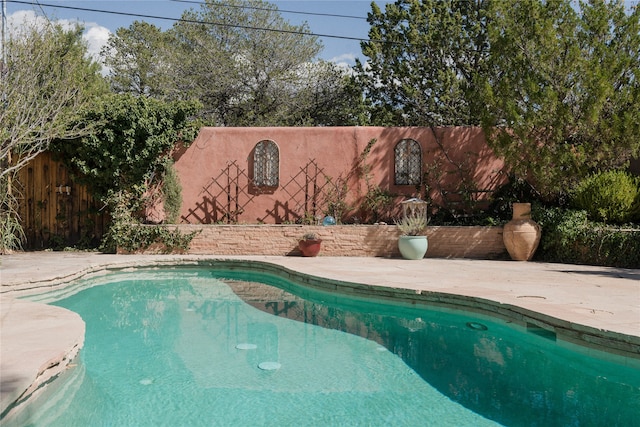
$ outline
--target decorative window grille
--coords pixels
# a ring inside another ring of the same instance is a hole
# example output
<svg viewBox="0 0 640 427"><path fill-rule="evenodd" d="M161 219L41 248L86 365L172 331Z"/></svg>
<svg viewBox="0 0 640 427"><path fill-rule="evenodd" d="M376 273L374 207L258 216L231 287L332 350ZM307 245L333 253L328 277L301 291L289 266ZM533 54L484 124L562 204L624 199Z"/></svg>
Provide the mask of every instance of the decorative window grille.
<svg viewBox="0 0 640 427"><path fill-rule="evenodd" d="M257 143L254 150L253 167L254 174L253 179L254 185L268 187L277 187L279 183L279 150L277 145L274 141L268 140L264 140Z"/></svg>
<svg viewBox="0 0 640 427"><path fill-rule="evenodd" d="M421 173L422 155L421 148L418 142L412 139L403 139L395 146L395 185L418 185L421 181Z"/></svg>

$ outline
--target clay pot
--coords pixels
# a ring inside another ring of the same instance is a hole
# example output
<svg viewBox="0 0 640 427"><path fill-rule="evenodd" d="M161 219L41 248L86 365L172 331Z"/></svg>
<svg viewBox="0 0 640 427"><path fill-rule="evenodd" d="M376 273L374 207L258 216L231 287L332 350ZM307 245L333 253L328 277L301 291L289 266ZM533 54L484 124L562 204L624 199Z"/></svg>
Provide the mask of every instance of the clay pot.
<svg viewBox="0 0 640 427"><path fill-rule="evenodd" d="M307 239L305 240L299 240L299 248L301 252L303 257L313 257L317 256L320 250L322 239Z"/></svg>
<svg viewBox="0 0 640 427"><path fill-rule="evenodd" d="M531 203L513 203L513 219L505 225L503 229L503 239L506 249L513 260L522 261L527 261L532 258L539 244L541 235L541 226L531 219Z"/></svg>

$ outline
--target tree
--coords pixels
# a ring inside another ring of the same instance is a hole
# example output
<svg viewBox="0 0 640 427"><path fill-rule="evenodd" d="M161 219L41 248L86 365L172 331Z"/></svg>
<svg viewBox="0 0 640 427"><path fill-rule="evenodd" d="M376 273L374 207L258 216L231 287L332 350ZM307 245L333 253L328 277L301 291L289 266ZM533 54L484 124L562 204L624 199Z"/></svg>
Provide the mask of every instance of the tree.
<svg viewBox="0 0 640 427"><path fill-rule="evenodd" d="M366 124L366 110L362 97L362 92L350 74L348 69L326 61L317 61L304 64L296 71L297 79L289 84L281 93L284 108L278 110L278 114L273 116L274 124L285 126L335 126L362 125Z"/></svg>
<svg viewBox="0 0 640 427"><path fill-rule="evenodd" d="M52 139L79 137L87 133L91 127L88 123L69 125L78 117L78 113L106 91L107 87L99 73L99 65L91 60L81 37L83 29L78 27L67 31L59 25L51 24L42 27L34 23L25 23L20 32L7 42L7 63L2 78L3 105L0 109L0 158L2 162L1 177L15 173L38 154L47 149Z"/></svg>
<svg viewBox="0 0 640 427"><path fill-rule="evenodd" d="M416 191L427 197L442 197L441 211L456 215L462 210L469 212L477 208L478 189L473 178L475 159L468 157L463 160L453 160L443 142L440 126L475 125L480 123L480 100L477 95L479 77L483 72L488 54L487 33L488 18L487 13L489 0L398 0L394 3L386 5L384 13L374 2L367 21L371 24L368 41L362 43L363 54L369 59L364 63L358 62L355 67L358 80L364 89L371 116L371 124L386 126L430 126L436 144L444 161L424 166ZM458 180L457 189L443 188L441 179L448 168L456 174Z"/></svg>
<svg viewBox="0 0 640 427"><path fill-rule="evenodd" d="M371 41L361 44L369 62L357 64L358 77L365 87L374 125L483 125L490 146L503 157L516 178L527 180L547 200L560 196L576 181L594 171L622 167L634 156L640 156L640 6L626 9L623 1L592 0L576 4L570 0L523 0L515 2L480 0L400 0L386 6L384 14L374 3L369 17Z"/></svg>
<svg viewBox="0 0 640 427"><path fill-rule="evenodd" d="M109 48L104 51L106 65L110 66L112 87L121 92L130 92L168 100L199 100L203 106L200 116L212 125L231 126L308 125L343 124L339 121L345 117L358 117L359 102L346 75L334 65L315 60L322 46L306 25L294 26L283 19L274 5L258 0L235 0L227 1L207 0L198 10L188 10L171 29L164 33L152 25L137 22L127 29L118 29L109 42ZM339 109L325 108L340 99ZM355 112L344 111L349 105L354 105Z"/></svg>
<svg viewBox="0 0 640 427"><path fill-rule="evenodd" d="M119 28L109 38L101 53L104 59L104 64L109 70L109 80L113 91L117 93L128 93L163 98L168 82L161 80L169 77L168 63L166 58L171 56L167 53L168 46L167 34L162 32L160 28L145 22L136 21L127 28Z"/></svg>
<svg viewBox="0 0 640 427"><path fill-rule="evenodd" d="M177 41L178 60L174 69L176 75L181 76L176 81L178 92L195 96L201 100L210 118L218 125L276 125L284 110L288 109L288 89L299 80L299 70L302 65L316 57L322 47L315 36L307 35L309 31L307 25L293 26L284 20L274 5L260 1L224 1L208 0L198 11L190 10L174 26L171 31Z"/></svg>
<svg viewBox="0 0 640 427"><path fill-rule="evenodd" d="M7 43L5 63L0 65L0 203L0 253L19 248L23 235L19 219L17 194L14 185L15 178L22 167L46 149L53 139L80 137L91 129L93 123L71 124L78 117L77 113L108 89L99 72L99 65L91 60L81 37L82 29L78 27L68 30L51 23L45 26L31 22L25 23Z"/></svg>
<svg viewBox="0 0 640 427"><path fill-rule="evenodd" d="M362 95L363 91L358 82L352 74L343 68L333 63L320 61L311 63L315 71L308 79L306 95L308 100L300 106L300 110L309 109L307 114L312 120L311 125L332 126L359 126L368 124L367 108Z"/></svg>
<svg viewBox="0 0 640 427"><path fill-rule="evenodd" d="M503 156L515 175L529 180L543 197L554 197L566 191L578 180L594 171L621 167L633 156L640 155L640 8L636 5L628 14L623 3L598 0L580 3L577 10L569 0L527 1L514 2L492 2L492 21L489 32L490 54L488 72L484 78L482 100L485 105L483 121L489 141L497 153Z"/></svg>
<svg viewBox="0 0 640 427"><path fill-rule="evenodd" d="M145 97L136 97L130 94L115 94L103 98L93 108L85 110L79 120L78 126L93 122L99 122L103 124L88 135L79 138L55 141L52 145L52 149L57 152L74 175L77 182L87 185L92 195L97 198L105 201L114 193L126 194L130 196L128 203L131 208L138 208L142 196L152 183L156 182L164 171L164 165L171 155L176 144L182 141L190 141L196 137L197 129L190 120L199 107L197 103L180 101L169 103Z"/></svg>
<svg viewBox="0 0 640 427"><path fill-rule="evenodd" d="M369 41L362 43L363 54L368 58L365 63L357 62L356 70L370 104L373 124L382 125L415 125L426 126L478 124L479 120L476 91L476 75L482 71L488 51L486 28L487 22L486 11L488 2L484 0L399 0L392 4L387 4L384 12L374 3L367 19L370 24Z"/></svg>

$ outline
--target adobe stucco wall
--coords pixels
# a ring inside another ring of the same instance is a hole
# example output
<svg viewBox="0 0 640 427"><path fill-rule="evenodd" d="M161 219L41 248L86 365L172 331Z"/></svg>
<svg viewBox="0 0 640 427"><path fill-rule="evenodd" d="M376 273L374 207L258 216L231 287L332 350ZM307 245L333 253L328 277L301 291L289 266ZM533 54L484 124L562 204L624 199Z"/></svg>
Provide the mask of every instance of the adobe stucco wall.
<svg viewBox="0 0 640 427"><path fill-rule="evenodd" d="M278 225L178 225L182 233L197 231L188 253L193 254L236 255L300 255L297 245L302 235L308 233L315 233L323 240L320 256L363 256L400 257L397 245L399 233L397 227L392 225L346 225L326 226ZM493 259L507 257L502 238L502 227L428 227L426 233L429 243L428 251L426 257L449 258ZM177 226L167 226L173 228Z"/></svg>
<svg viewBox="0 0 640 427"><path fill-rule="evenodd" d="M182 187L183 202L180 223L201 224L221 223L274 224L297 223L306 212L321 217L329 213L326 208L330 190L327 181L345 183L345 201L352 209L343 222L350 223L358 214L357 209L370 187L379 187L403 198L416 196L416 185L394 185L394 148L400 140L409 138L418 142L422 152L422 171L427 177L430 196L436 205L444 203L443 193L453 198L463 185L472 185L479 190L493 191L506 180L503 161L495 156L486 143L481 128L459 127L434 129L419 127L311 127L303 128L269 127L234 128L204 127L191 145L176 154L176 167ZM279 186L272 188L255 188L251 183L254 147L262 140L273 140L279 148ZM370 141L376 139L368 154L364 154ZM482 199L487 193L480 191L475 195ZM360 223L366 223L365 218L358 218Z"/></svg>

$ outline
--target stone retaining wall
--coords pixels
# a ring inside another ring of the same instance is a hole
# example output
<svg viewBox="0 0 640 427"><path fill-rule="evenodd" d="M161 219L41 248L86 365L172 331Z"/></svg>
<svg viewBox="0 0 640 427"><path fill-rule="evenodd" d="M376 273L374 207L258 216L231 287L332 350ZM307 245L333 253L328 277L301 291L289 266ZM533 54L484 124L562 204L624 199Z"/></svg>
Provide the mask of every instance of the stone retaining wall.
<svg viewBox="0 0 640 427"><path fill-rule="evenodd" d="M401 257L397 248L399 232L397 227L392 225L342 225L330 226L286 225L190 225L185 224L176 226L184 233L198 231L191 244L188 254L239 255L300 255L297 242L305 233L315 233L323 241L320 256L360 256ZM502 238L502 227L437 227L428 227L426 234L429 240L429 247L426 257L450 258L499 259L507 257Z"/></svg>

